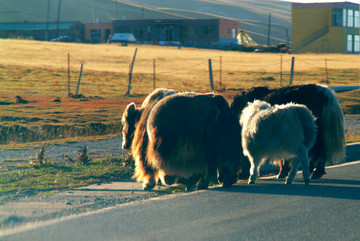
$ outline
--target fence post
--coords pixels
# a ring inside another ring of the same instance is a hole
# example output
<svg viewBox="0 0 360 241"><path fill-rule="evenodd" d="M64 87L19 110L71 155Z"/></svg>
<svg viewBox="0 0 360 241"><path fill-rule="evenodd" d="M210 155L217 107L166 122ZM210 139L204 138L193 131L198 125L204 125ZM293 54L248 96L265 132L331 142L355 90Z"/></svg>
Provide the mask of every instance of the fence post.
<svg viewBox="0 0 360 241"><path fill-rule="evenodd" d="M282 87L282 69L283 57L284 56L280 55L281 59L280 57L280 87Z"/></svg>
<svg viewBox="0 0 360 241"><path fill-rule="evenodd" d="M293 81L294 71L294 65L295 57L292 57L291 70L290 76L289 85L292 85Z"/></svg>
<svg viewBox="0 0 360 241"><path fill-rule="evenodd" d="M83 68L83 64L81 64L80 75L79 73L79 78L76 91L76 95L78 95L78 93L80 85L82 74Z"/></svg>
<svg viewBox="0 0 360 241"><path fill-rule="evenodd" d="M212 63L211 59L207 60L209 61L209 70L210 84L211 90L214 90L213 78L212 67Z"/></svg>
<svg viewBox="0 0 360 241"><path fill-rule="evenodd" d="M70 98L71 93L70 95L70 53L68 53L68 95Z"/></svg>
<svg viewBox="0 0 360 241"><path fill-rule="evenodd" d="M132 87L131 88L132 73L135 60L137 52L137 48L136 47L132 62L129 69L129 79L128 90L125 95L130 95L130 91Z"/></svg>
<svg viewBox="0 0 360 241"><path fill-rule="evenodd" d="M154 91L156 87L156 61L157 60L153 59L153 87Z"/></svg>
<svg viewBox="0 0 360 241"><path fill-rule="evenodd" d="M325 71L326 83L328 83L328 74L327 63L327 59L325 59Z"/></svg>
<svg viewBox="0 0 360 241"><path fill-rule="evenodd" d="M222 56L220 56L220 84L219 89L222 90Z"/></svg>

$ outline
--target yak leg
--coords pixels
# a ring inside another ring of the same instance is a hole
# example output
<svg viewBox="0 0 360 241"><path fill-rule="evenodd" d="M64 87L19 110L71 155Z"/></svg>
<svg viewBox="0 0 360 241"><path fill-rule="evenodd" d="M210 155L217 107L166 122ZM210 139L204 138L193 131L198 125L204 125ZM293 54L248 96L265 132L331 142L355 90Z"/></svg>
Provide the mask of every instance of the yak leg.
<svg viewBox="0 0 360 241"><path fill-rule="evenodd" d="M213 176L216 176L216 166L212 163L208 163L206 167L205 173L201 176L196 188L197 190L206 189L208 188L210 181Z"/></svg>
<svg viewBox="0 0 360 241"><path fill-rule="evenodd" d="M292 166L289 174L287 178L286 177L286 182L284 183L289 184L291 184L293 181L300 165L300 162L298 158L294 158L293 160L292 158Z"/></svg>
<svg viewBox="0 0 360 241"><path fill-rule="evenodd" d="M218 181L219 183L223 183L222 187L226 188L231 186L232 184L236 183L237 179L236 177L236 173L233 169L230 164L226 164L219 167L218 172Z"/></svg>
<svg viewBox="0 0 360 241"><path fill-rule="evenodd" d="M281 179L287 177L289 172L291 168L291 162L288 160L280 160L279 163L280 169L279 176L278 174L277 179Z"/></svg>
<svg viewBox="0 0 360 241"><path fill-rule="evenodd" d="M310 181L309 162L308 153L304 145L299 148L299 152L297 156L297 157L292 160L292 168L290 173L286 181L286 184L291 184L293 181L300 165L300 161L301 162L302 168L303 178L306 185L308 185Z"/></svg>
<svg viewBox="0 0 360 241"><path fill-rule="evenodd" d="M150 190L154 188L156 184L156 180L154 171L152 170L147 170L146 172L146 176L144 176L143 181L143 190Z"/></svg>
<svg viewBox="0 0 360 241"><path fill-rule="evenodd" d="M180 184L182 184L186 186L186 191L190 191L194 189L194 187L199 181L200 177L198 175L194 175L189 178L180 177L177 179L177 183Z"/></svg>
<svg viewBox="0 0 360 241"><path fill-rule="evenodd" d="M325 168L325 161L322 157L321 160L318 161L316 168L311 177L311 179L317 179L321 178L325 173L326 175Z"/></svg>
<svg viewBox="0 0 360 241"><path fill-rule="evenodd" d="M259 167L256 166L254 162L254 159L253 158L249 158L250 160L251 165L250 170L250 175L249 179L248 184L255 184L255 182L258 177ZM256 162L259 163L260 163L260 161Z"/></svg>
<svg viewBox="0 0 360 241"><path fill-rule="evenodd" d="M204 176L202 176L197 184L196 189L198 190L207 189L209 185L210 181L209 177L206 173Z"/></svg>

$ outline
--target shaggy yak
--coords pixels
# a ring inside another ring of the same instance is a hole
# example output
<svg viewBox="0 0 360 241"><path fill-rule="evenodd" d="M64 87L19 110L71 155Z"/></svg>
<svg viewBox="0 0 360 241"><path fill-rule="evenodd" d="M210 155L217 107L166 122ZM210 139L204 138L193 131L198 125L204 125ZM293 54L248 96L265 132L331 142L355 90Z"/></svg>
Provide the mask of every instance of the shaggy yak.
<svg viewBox="0 0 360 241"><path fill-rule="evenodd" d="M265 87L255 87L241 92L235 96L231 104L231 108L235 114L239 117L242 111L248 103L257 99L266 101L272 105L279 104L284 104L292 102L304 105L311 110L312 114L316 117L317 135L316 141L313 147L309 152L310 162L310 172L313 172L311 179L317 179L326 174L325 169L326 162L342 161L345 156L345 144L344 115L342 109L333 91L326 87L319 85L310 84L308 85L291 86L278 89L269 89ZM285 161L284 163L280 163L281 170L278 178L283 178L287 176L289 171L289 161Z"/></svg>
<svg viewBox="0 0 360 241"><path fill-rule="evenodd" d="M135 153L136 162L135 175L138 181L143 181L143 189L153 189L159 177L163 184L184 183L188 188L192 188L196 183L196 189L204 189L208 187L209 181L218 171L218 181L223 183L223 187L227 187L236 182L236 173L243 159L240 151L241 145L241 131L239 123L229 107L228 103L222 96L213 94L202 94L186 92L168 96L159 101L152 109L146 123L148 145L146 150L143 148L141 153Z"/></svg>
<svg viewBox="0 0 360 241"><path fill-rule="evenodd" d="M122 119L122 123L123 127L122 132L123 139L122 148L125 150L131 150L131 153L135 161L135 165L139 168L136 169L133 177L139 179L142 174L143 173L139 171L144 169L144 163L146 163L146 153L148 141L146 129L146 125L149 114L154 105L160 100L165 97L170 95L175 94L175 91L167 89L161 88L155 90L147 96L147 97L143 102L140 108L136 107L135 103L130 103L126 108L123 114Z"/></svg>
<svg viewBox="0 0 360 241"><path fill-rule="evenodd" d="M267 102L256 100L252 103L249 103L247 107L243 110L240 119L240 124L242 128L242 144L244 155L248 157L251 165L250 172L249 184L254 184L258 176L260 165L267 160L278 160L283 158L287 159L291 158L292 162L292 169L286 181L287 184L291 184L301 163L303 170L303 176L305 184L309 184L310 180L308 150L314 145L316 137L316 128L313 116L309 110L303 105L290 103L285 105L280 105L270 106Z"/></svg>

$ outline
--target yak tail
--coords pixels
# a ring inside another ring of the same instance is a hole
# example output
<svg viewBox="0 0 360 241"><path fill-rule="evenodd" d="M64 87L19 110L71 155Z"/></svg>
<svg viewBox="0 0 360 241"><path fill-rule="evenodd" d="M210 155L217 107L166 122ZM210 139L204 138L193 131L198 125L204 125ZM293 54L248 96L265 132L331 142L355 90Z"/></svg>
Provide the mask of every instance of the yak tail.
<svg viewBox="0 0 360 241"><path fill-rule="evenodd" d="M324 142L325 158L326 162L333 164L342 162L345 157L345 123L343 111L337 98L336 97L334 92L328 88L326 88L325 93L328 97L328 102L324 105L323 110L321 115L321 119L319 124L322 125L323 130L322 132L323 144Z"/></svg>
<svg viewBox="0 0 360 241"><path fill-rule="evenodd" d="M304 143L303 143L307 149L308 150L312 148L314 146L316 139L317 132L314 120L315 120L313 115L311 114L313 113L304 106L305 108L298 109L298 114L300 117L304 132Z"/></svg>

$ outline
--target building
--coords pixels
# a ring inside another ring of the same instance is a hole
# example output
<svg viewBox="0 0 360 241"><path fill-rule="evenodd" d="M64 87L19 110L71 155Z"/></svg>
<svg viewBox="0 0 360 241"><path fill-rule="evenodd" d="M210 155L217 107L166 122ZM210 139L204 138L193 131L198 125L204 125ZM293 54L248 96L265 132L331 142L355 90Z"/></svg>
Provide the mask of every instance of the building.
<svg viewBox="0 0 360 241"><path fill-rule="evenodd" d="M112 34L112 28L113 30L112 23L87 23L89 24L85 24L85 42L92 43L107 43Z"/></svg>
<svg viewBox="0 0 360 241"><path fill-rule="evenodd" d="M330 2L328 3L292 3L292 50L296 53L304 53L308 52L319 53L339 53L360 54L360 34L359 36L360 27L359 4L348 2Z"/></svg>
<svg viewBox="0 0 360 241"><path fill-rule="evenodd" d="M224 19L198 19L194 20L174 19L160 19L158 20L113 20L113 33L132 33L138 42L143 43L151 44L180 45L190 47L195 47L208 48L221 45L237 44L237 38L238 22Z"/></svg>
<svg viewBox="0 0 360 241"><path fill-rule="evenodd" d="M62 39L66 39L67 41L82 42L84 39L84 25L79 22L58 22L60 23L52 22L14 22L10 23L0 23L0 38L17 38L19 37L24 38L28 38L38 40L49 40L53 39L55 40L62 36L61 40ZM63 37L66 36L66 38Z"/></svg>

